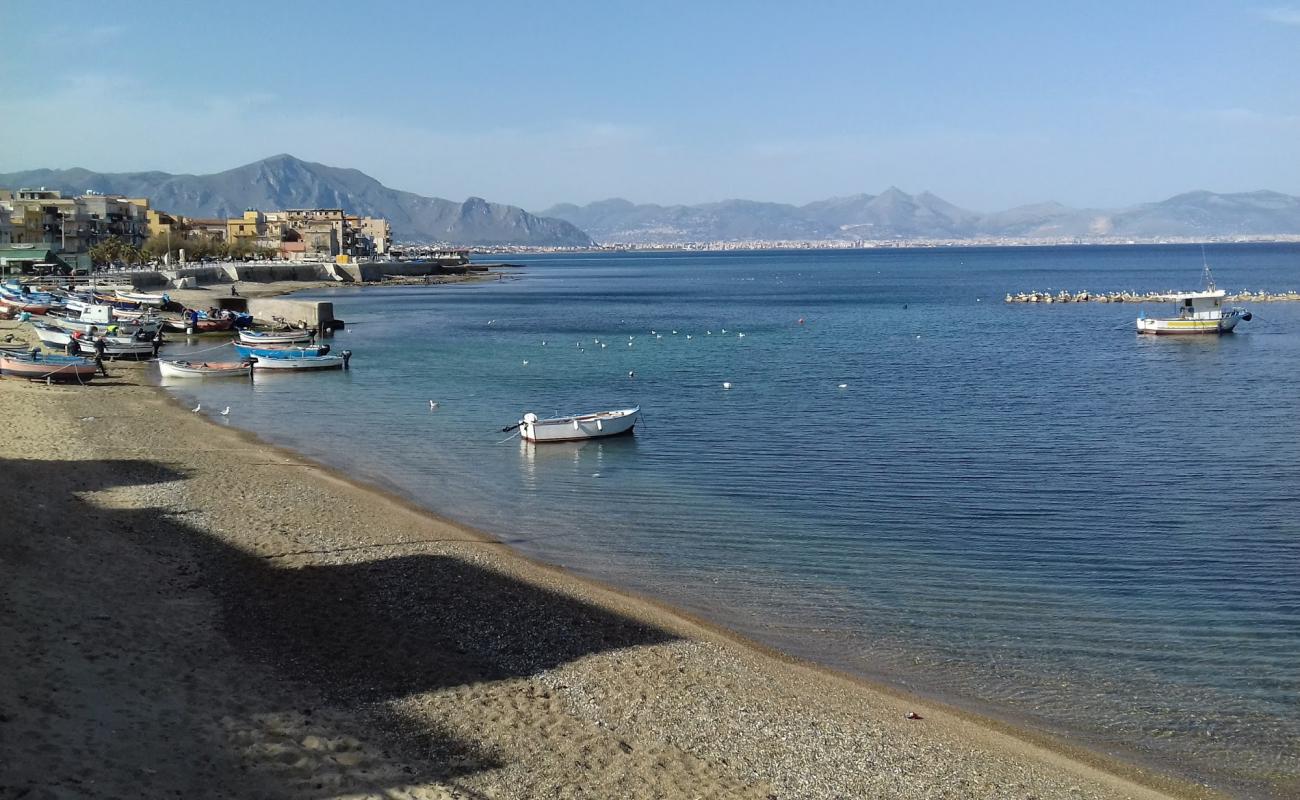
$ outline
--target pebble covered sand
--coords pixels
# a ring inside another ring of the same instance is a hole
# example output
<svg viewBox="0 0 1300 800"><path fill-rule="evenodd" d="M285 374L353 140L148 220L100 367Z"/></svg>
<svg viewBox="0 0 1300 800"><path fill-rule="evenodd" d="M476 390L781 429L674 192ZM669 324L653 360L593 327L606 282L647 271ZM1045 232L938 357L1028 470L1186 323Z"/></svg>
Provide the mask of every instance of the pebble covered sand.
<svg viewBox="0 0 1300 800"><path fill-rule="evenodd" d="M424 798L1141 798L1214 796L1204 790L1065 753L945 708L776 657L670 611L527 560L484 538L179 407L144 380L148 365L113 365L112 378L83 388L0 380L0 798L145 797Z"/></svg>

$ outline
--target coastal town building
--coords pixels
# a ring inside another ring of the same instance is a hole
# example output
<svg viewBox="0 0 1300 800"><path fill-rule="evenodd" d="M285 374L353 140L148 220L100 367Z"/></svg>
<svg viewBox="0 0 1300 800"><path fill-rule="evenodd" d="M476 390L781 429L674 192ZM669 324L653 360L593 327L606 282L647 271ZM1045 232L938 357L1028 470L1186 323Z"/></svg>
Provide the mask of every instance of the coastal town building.
<svg viewBox="0 0 1300 800"><path fill-rule="evenodd" d="M133 247L141 247L151 237L183 238L196 236L215 241L246 244L252 249L277 252L282 258L299 260L341 257L367 257L387 253L391 245L391 227L386 219L348 215L341 207L266 211L248 208L239 217L223 218L187 217L153 208L148 198L99 194L92 191L73 197L45 188L0 189L0 247L13 244L41 246L79 266L88 266L88 253L93 246L113 237Z"/></svg>

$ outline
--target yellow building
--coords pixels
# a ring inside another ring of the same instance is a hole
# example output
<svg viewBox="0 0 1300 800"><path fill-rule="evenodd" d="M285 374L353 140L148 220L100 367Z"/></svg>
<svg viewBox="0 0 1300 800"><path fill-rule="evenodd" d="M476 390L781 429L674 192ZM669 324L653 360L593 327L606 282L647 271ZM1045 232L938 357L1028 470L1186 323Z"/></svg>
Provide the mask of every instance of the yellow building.
<svg viewBox="0 0 1300 800"><path fill-rule="evenodd" d="M244 212L242 217L226 220L226 240L232 243L242 241L253 242L266 236L266 216L261 212L253 209L249 209Z"/></svg>

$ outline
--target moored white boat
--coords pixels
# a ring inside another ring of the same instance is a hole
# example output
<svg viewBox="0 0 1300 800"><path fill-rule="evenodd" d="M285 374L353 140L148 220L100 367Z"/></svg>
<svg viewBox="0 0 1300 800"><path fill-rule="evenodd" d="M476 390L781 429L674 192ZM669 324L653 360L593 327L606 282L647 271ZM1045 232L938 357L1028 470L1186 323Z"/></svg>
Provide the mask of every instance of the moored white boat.
<svg viewBox="0 0 1300 800"><path fill-rule="evenodd" d="M639 417L640 407L603 411L584 414L543 419L532 413L526 413L516 426L524 440L534 442L552 442L573 441L613 436L631 433Z"/></svg>
<svg viewBox="0 0 1300 800"><path fill-rule="evenodd" d="M1178 293L1162 296L1161 300L1173 302L1178 310L1175 317L1146 317L1144 312L1136 321L1137 331L1142 334L1165 335L1222 334L1231 332L1240 321L1250 321L1253 315L1245 309L1237 307L1224 308L1222 304L1226 294L1224 290L1209 289L1199 292Z"/></svg>
<svg viewBox="0 0 1300 800"><path fill-rule="evenodd" d="M306 371L340 369L346 369L351 356L351 351L345 350L340 354L271 358L258 357L253 359L253 367L255 371Z"/></svg>
<svg viewBox="0 0 1300 800"><path fill-rule="evenodd" d="M158 364L160 373L163 377L178 378L251 377L253 365L251 361L231 362L199 362L183 360L160 360Z"/></svg>
<svg viewBox="0 0 1300 800"><path fill-rule="evenodd" d="M305 344L311 342L315 336L315 330L297 329L289 331L261 332L242 329L239 332L239 339L241 343L257 346L289 344Z"/></svg>

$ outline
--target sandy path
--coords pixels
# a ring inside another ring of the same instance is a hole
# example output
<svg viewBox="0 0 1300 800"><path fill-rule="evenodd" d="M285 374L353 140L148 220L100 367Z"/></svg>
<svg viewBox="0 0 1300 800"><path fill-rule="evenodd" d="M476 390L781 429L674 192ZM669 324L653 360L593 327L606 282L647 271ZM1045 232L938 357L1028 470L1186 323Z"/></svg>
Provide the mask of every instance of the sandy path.
<svg viewBox="0 0 1300 800"><path fill-rule="evenodd" d="M111 381L84 388L0 382L0 798L130 797L649 798L1149 798L1189 795L1190 790L1131 770L1129 776L1175 793L1169 795L987 727L967 717L775 658L665 610L527 561L471 531L446 523L179 408L139 380L147 366L119 365Z"/></svg>

